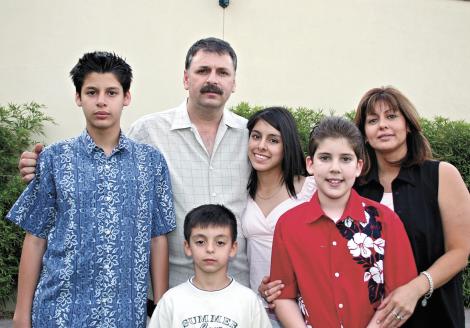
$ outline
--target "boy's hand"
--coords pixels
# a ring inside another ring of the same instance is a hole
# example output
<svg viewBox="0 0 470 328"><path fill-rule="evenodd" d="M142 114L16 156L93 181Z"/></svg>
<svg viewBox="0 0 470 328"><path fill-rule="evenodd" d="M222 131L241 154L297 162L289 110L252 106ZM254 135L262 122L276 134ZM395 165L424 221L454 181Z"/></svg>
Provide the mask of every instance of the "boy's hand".
<svg viewBox="0 0 470 328"><path fill-rule="evenodd" d="M282 288L284 288L284 285L281 280L278 280L270 282L270 278L269 276L265 276L262 280L258 289L259 292L263 299L267 302L270 309L274 309L275 306L273 302L275 300L280 296Z"/></svg>
<svg viewBox="0 0 470 328"><path fill-rule="evenodd" d="M38 143L34 147L33 152L26 151L22 153L19 161L18 166L22 180L27 183L31 181L35 176L35 169L39 155L43 149L43 145Z"/></svg>
<svg viewBox="0 0 470 328"><path fill-rule="evenodd" d="M13 319L13 328L31 328L31 319L30 315L19 315L15 312Z"/></svg>

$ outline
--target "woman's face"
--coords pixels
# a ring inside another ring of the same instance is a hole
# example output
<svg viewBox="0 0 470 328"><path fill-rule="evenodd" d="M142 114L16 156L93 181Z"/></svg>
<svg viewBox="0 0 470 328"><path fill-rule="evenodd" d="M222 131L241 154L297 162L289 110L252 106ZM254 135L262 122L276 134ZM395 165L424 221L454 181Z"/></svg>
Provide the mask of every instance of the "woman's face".
<svg viewBox="0 0 470 328"><path fill-rule="evenodd" d="M407 150L406 138L409 130L405 118L401 112L397 110L395 112L386 102L378 102L375 106L373 113L367 114L364 128L366 140L369 144L377 153L388 154L392 154L399 159L403 158L406 154Z"/></svg>
<svg viewBox="0 0 470 328"><path fill-rule="evenodd" d="M257 121L250 133L248 147L248 157L254 169L259 172L265 172L273 170L277 170L281 171L283 156L284 155L283 148L283 140L280 132L265 121L261 119Z"/></svg>

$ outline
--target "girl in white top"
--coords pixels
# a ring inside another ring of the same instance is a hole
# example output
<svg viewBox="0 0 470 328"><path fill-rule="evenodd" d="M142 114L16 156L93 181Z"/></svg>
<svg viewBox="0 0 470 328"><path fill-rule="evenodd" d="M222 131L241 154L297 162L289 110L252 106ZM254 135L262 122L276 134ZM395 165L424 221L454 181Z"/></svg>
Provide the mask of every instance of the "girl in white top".
<svg viewBox="0 0 470 328"><path fill-rule="evenodd" d="M249 197L246 209L242 217L242 229L247 241L248 256L250 267L250 286L256 293L261 283L269 281L269 273L271 261L271 251L274 231L278 218L288 210L301 203L309 200L317 188L313 177L307 177L304 156L294 118L287 109L279 107L271 107L258 112L252 115L247 124L249 133L248 156L252 165L252 169L247 188L249 193ZM269 314L273 327L281 327L272 310ZM270 302L269 295L262 295L266 299ZM274 285L278 282L270 282ZM275 292L272 296L277 296Z"/></svg>

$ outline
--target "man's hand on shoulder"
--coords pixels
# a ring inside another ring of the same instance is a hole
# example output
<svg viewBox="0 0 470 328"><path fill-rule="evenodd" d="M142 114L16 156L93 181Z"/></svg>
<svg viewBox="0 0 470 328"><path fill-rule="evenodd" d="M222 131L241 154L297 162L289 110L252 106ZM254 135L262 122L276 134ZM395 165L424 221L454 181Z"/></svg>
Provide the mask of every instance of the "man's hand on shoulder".
<svg viewBox="0 0 470 328"><path fill-rule="evenodd" d="M35 176L36 166L39 155L43 149L43 145L38 143L34 147L32 152L26 151L22 153L19 161L18 166L20 172L21 178L24 182L29 183Z"/></svg>

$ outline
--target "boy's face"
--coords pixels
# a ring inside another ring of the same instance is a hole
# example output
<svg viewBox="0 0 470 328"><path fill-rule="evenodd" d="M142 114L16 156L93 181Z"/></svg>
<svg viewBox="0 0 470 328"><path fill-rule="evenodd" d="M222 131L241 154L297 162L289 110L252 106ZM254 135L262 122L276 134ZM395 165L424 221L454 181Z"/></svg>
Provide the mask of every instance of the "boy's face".
<svg viewBox="0 0 470 328"><path fill-rule="evenodd" d="M196 273L214 274L219 273L226 274L229 258L236 256L237 246L237 241L232 241L230 228L226 226L210 226L205 228L197 227L197 226L192 229L188 244L187 240L184 243L185 254L193 258Z"/></svg>
<svg viewBox="0 0 470 328"><path fill-rule="evenodd" d="M89 132L97 131L101 132L105 131L114 130L120 131L120 118L123 107L129 105L131 97L129 92L124 93L122 86L113 73L99 73L93 72L86 75L80 94L76 94L75 100L77 105L82 107L85 116L87 128Z"/></svg>
<svg viewBox="0 0 470 328"><path fill-rule="evenodd" d="M347 139L343 138L326 138L319 143L313 157L308 156L306 160L307 171L314 176L317 185L320 201L324 201L337 200L346 202L349 198L350 192L356 178L360 174L363 164L362 160L358 160L352 148Z"/></svg>

